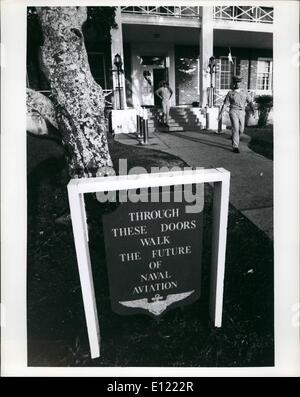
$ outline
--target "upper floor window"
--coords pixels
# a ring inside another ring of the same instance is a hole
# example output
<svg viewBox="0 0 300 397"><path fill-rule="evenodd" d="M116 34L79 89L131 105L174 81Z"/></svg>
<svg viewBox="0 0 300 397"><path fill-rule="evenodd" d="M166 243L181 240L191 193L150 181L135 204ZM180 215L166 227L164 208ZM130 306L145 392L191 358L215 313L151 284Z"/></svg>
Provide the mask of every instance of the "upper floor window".
<svg viewBox="0 0 300 397"><path fill-rule="evenodd" d="M233 63L229 61L228 57L221 57L220 60L220 89L230 89L231 85L232 77L236 72L236 58L233 58Z"/></svg>
<svg viewBox="0 0 300 397"><path fill-rule="evenodd" d="M259 90L263 90L267 91L272 89L272 60L270 59L263 58L259 58L257 64L257 89Z"/></svg>

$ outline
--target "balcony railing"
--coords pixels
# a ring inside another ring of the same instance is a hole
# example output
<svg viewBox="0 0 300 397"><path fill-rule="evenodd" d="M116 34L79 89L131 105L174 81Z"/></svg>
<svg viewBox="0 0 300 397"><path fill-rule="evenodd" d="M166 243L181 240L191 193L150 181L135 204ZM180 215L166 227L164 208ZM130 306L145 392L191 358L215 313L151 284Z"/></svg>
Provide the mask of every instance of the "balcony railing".
<svg viewBox="0 0 300 397"><path fill-rule="evenodd" d="M195 18L199 18L200 7L168 6L155 7L153 6L121 6L121 13L139 14L151 16L155 16L155 15L176 17Z"/></svg>
<svg viewBox="0 0 300 397"><path fill-rule="evenodd" d="M243 21L244 22L264 23L273 24L273 7L246 6L215 6L213 14L215 19L227 20L237 22Z"/></svg>

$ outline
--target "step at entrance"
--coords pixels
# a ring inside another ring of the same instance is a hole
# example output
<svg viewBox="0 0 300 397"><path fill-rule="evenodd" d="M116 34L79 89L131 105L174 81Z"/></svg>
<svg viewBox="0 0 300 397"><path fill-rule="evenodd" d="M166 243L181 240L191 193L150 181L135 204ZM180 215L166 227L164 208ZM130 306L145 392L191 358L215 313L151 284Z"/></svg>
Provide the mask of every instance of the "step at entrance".
<svg viewBox="0 0 300 397"><path fill-rule="evenodd" d="M170 116L168 124L169 128L162 124L162 113L160 109L156 108L148 108L148 127L149 133L158 132L164 132L187 131L201 131L205 125L205 116L198 108L196 112L190 108L180 108L174 107L170 109Z"/></svg>

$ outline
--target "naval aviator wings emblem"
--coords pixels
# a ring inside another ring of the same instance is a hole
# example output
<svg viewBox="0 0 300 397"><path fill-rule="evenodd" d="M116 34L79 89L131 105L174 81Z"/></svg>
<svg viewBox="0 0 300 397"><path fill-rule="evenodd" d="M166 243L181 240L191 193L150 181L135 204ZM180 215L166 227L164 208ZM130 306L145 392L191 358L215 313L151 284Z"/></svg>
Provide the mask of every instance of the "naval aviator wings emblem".
<svg viewBox="0 0 300 397"><path fill-rule="evenodd" d="M191 295L195 291L193 290L188 292L176 294L171 294L167 295L166 299L163 301L163 297L157 294L152 298L152 302L148 302L147 298L129 301L120 301L118 302L124 306L134 308L140 308L150 312L151 313L156 316L158 316L164 312L167 308L167 307L176 302L184 299Z"/></svg>

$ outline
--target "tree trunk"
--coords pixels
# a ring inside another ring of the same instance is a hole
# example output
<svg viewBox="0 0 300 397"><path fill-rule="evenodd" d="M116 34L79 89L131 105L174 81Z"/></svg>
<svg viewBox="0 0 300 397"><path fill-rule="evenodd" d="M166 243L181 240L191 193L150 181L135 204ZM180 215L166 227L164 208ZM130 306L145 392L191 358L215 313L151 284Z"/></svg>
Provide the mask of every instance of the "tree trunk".
<svg viewBox="0 0 300 397"><path fill-rule="evenodd" d="M55 109L57 122L66 152L70 178L109 175L112 171L112 163L108 148L106 133L106 122L104 114L104 98L102 88L94 80L90 70L81 27L87 17L86 7L37 7L38 16L43 30L44 44L41 49L41 57L42 67L51 86L51 94Z"/></svg>

